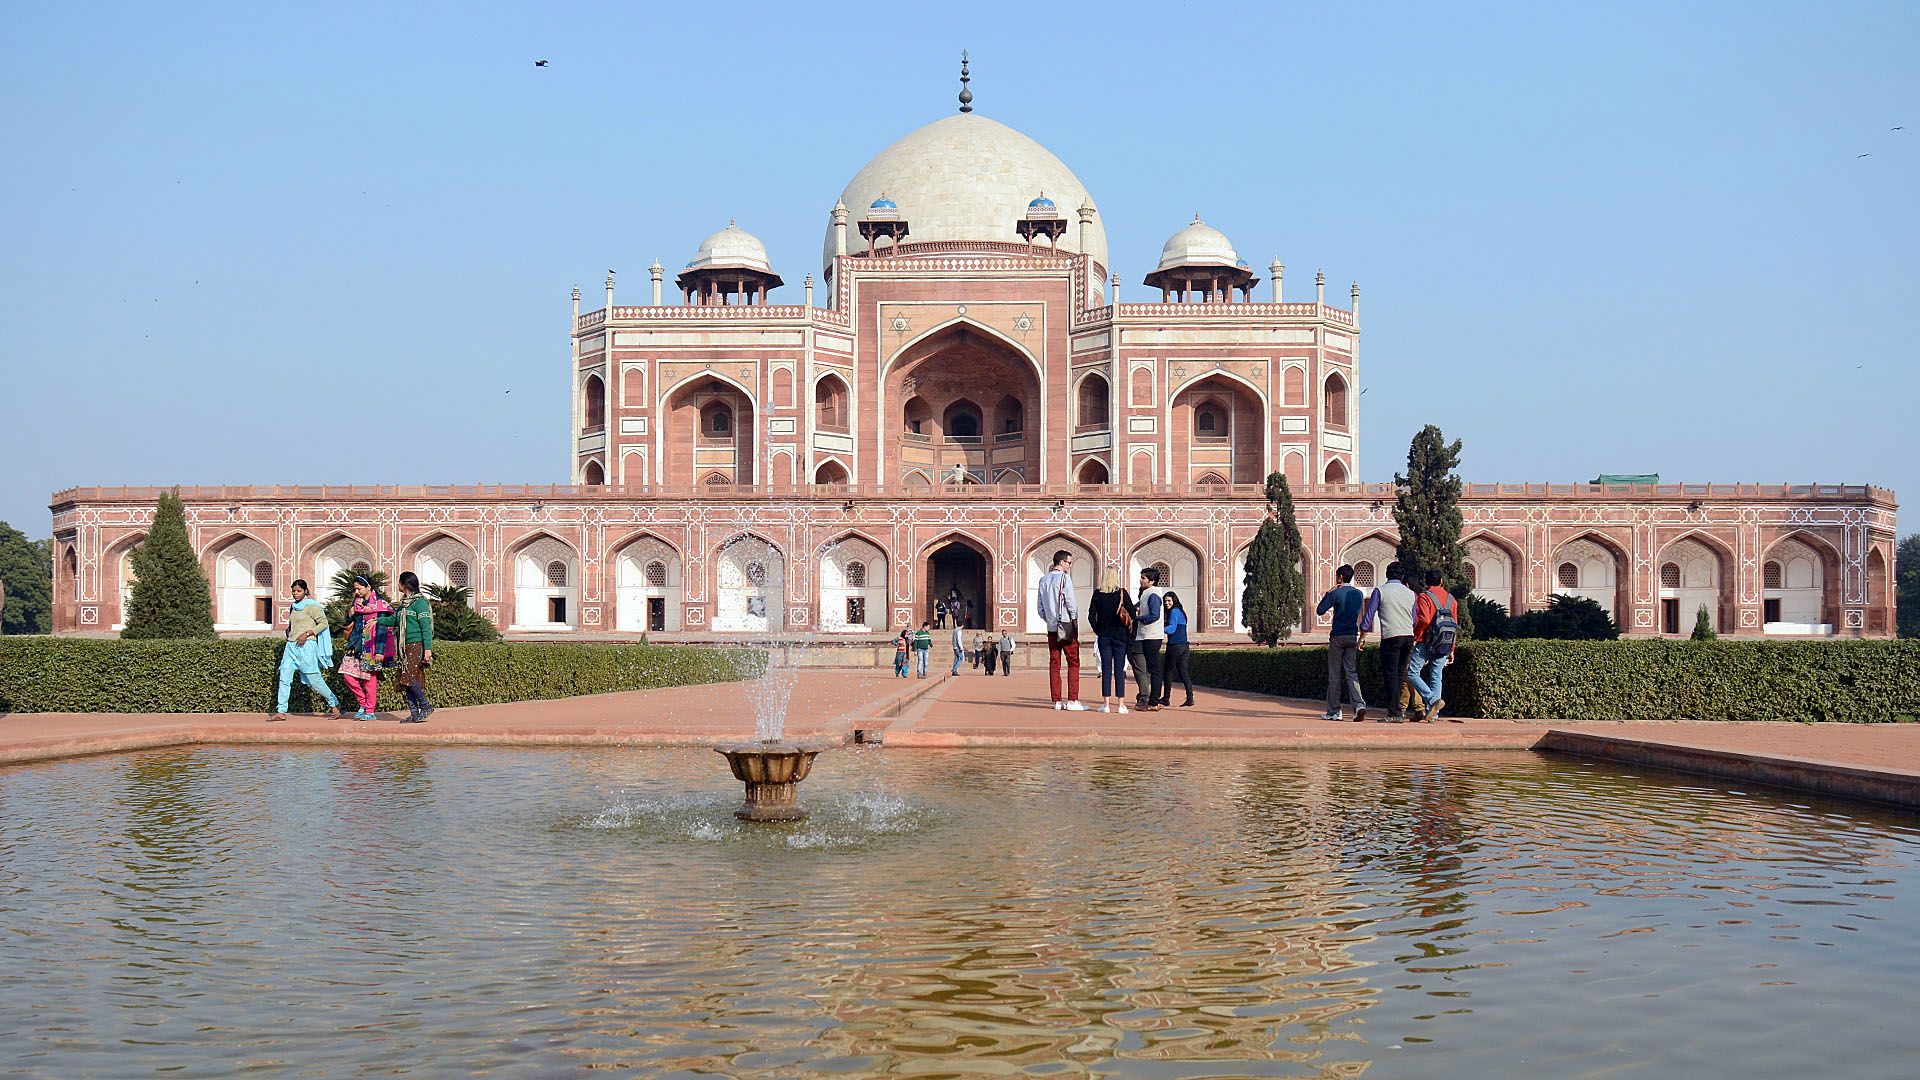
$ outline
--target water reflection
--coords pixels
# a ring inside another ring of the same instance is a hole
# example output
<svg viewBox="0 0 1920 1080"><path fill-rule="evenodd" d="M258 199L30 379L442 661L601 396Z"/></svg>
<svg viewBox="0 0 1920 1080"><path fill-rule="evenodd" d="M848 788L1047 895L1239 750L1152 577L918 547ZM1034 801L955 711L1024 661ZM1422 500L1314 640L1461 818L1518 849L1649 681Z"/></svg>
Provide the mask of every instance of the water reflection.
<svg viewBox="0 0 1920 1080"><path fill-rule="evenodd" d="M0 772L0 956L11 990L0 1002L0 1034L27 1071L56 1075L234 1071L284 1061L329 1074L385 1068L523 1076L618 1067L647 1073L1208 1076L1511 1075L1518 1060L1528 1075L1805 1075L1846 1059L1849 1075L1898 1075L1920 1040L1880 1008L1920 990L1911 967L1920 842L1911 818L1519 755L1375 755L847 752L824 756L808 790L813 819L790 827L748 828L730 818L738 793L707 751L350 750L213 750L74 762Z"/></svg>

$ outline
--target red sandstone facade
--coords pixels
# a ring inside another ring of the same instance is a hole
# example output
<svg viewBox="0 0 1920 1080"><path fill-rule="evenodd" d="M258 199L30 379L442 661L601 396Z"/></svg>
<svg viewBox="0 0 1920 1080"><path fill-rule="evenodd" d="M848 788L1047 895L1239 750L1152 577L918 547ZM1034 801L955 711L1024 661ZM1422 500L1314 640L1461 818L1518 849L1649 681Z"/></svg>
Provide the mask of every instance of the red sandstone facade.
<svg viewBox="0 0 1920 1080"><path fill-rule="evenodd" d="M286 583L363 565L472 587L480 611L513 635L878 634L930 616L935 598L957 590L992 629L1032 630L1030 589L1056 547L1076 549L1083 588L1097 567L1161 566L1208 638L1238 638L1240 567L1263 512L1259 481L1280 470L1296 490L1310 595L1318 596L1344 561L1377 578L1394 546L1390 487L1349 484L1358 463L1357 312L1328 306L1318 279L1313 302L1282 302L1277 261L1268 303L1252 301L1256 279L1220 234L1196 221L1173 236L1149 282L1162 302L1120 304L1091 201L1050 154L993 122L966 116L929 125L877 158L848 186L864 213L835 206L823 266L827 306L817 306L810 274L801 305L767 305L766 290L782 285L755 239L733 226L713 235L678 278L683 304L663 305L658 264L649 306L606 306L572 316L571 487L183 489L190 532L213 584L218 624L234 633L284 627ZM1890 635L1895 499L1881 488L1834 485L1471 485L1462 503L1477 592L1516 611L1540 607L1557 591L1595 597L1629 634L1686 633L1704 606L1723 635ZM121 623L131 549L145 534L157 491L83 488L55 495L56 623L64 633L106 633ZM984 157L992 174L945 187L926 162ZM1029 172L1051 188L995 192ZM1077 196L1076 229L1051 199Z"/></svg>

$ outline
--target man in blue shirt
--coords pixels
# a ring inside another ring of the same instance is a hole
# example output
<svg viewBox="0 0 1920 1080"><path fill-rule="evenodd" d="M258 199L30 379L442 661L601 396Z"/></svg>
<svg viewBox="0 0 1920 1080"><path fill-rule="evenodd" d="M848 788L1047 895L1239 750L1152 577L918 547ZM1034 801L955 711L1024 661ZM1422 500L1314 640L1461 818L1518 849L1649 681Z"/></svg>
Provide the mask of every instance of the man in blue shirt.
<svg viewBox="0 0 1920 1080"><path fill-rule="evenodd" d="M1357 672L1359 622L1366 596L1351 584L1355 569L1350 565L1342 565L1336 570L1337 586L1323 596L1316 609L1317 615L1333 614L1328 644L1328 676L1326 709L1323 720L1342 721L1342 685L1356 708L1355 721L1364 723L1368 714Z"/></svg>

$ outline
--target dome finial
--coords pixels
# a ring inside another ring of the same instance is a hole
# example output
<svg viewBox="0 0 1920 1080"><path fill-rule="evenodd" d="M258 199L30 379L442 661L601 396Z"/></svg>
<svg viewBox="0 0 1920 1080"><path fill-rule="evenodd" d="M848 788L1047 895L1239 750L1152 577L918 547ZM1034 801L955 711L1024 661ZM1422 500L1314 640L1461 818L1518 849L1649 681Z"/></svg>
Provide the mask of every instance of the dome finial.
<svg viewBox="0 0 1920 1080"><path fill-rule="evenodd" d="M959 111L964 114L972 111L973 96L967 85L970 81L969 70L969 60L967 51L963 49L962 58L962 67L960 79L962 88L958 96L960 104Z"/></svg>

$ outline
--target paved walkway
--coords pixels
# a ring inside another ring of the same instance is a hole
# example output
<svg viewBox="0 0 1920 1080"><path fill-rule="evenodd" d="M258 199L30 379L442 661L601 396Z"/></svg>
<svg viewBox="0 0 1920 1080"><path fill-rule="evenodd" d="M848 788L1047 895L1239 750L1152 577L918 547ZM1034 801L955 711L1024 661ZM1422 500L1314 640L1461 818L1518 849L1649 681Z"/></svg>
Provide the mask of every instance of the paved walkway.
<svg viewBox="0 0 1920 1080"><path fill-rule="evenodd" d="M270 723L260 714L0 714L0 764L186 744L356 744L403 743L508 745L614 744L649 745L734 741L753 738L755 709L749 683L722 683L550 700L437 710L426 724L400 724L400 713L388 712L375 721L330 720L317 715ZM799 673L788 708L788 734L794 737L843 738L857 716L879 716L932 686L932 680L902 683L877 670L807 670Z"/></svg>
<svg viewBox="0 0 1920 1080"><path fill-rule="evenodd" d="M899 680L879 669L820 669L799 672L787 713L789 737L845 740L857 732L896 748L1030 747L1344 749L1535 749L1677 769L1920 808L1920 724L1578 723L1475 720L1416 725L1333 723L1321 719L1321 702L1200 689L1194 707L1115 713L1053 711L1044 671L1018 670L1011 676L987 676L968 669L962 676ZM441 710L425 725L399 725L397 715L366 723L306 718L276 724L252 714L0 714L0 764L188 744L332 744L649 745L723 742L753 737L752 685L734 683ZM1097 707L1097 679L1083 679L1082 695Z"/></svg>

